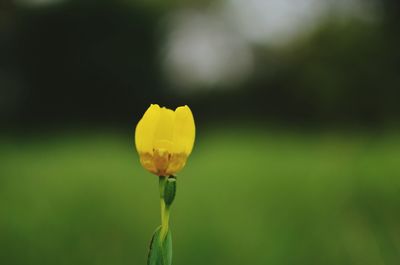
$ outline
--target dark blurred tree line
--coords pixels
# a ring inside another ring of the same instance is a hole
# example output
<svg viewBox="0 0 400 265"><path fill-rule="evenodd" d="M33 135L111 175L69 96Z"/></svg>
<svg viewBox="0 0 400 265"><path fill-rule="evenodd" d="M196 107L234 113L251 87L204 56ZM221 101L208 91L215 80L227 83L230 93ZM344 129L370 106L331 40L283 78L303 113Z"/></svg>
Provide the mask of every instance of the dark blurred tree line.
<svg viewBox="0 0 400 265"><path fill-rule="evenodd" d="M399 92L400 86L400 8L397 1L382 1L384 11L382 20L378 23L368 23L354 19L343 21L329 18L309 37L278 50L265 47L254 47L256 58L256 70L247 82L232 90L209 90L192 94L180 95L170 90L160 71L159 45L162 40L158 31L160 18L168 11L167 7L157 9L131 3L115 1L71 1L45 8L34 8L20 7L13 2L3 3L0 13L0 115L3 127L30 127L40 125L73 123L127 124L137 120L136 113L142 113L149 103L159 102L165 105L191 104L199 119L210 120L223 118L227 120L252 119L259 121L278 121L317 124L365 124L376 126L398 121L400 116Z"/></svg>

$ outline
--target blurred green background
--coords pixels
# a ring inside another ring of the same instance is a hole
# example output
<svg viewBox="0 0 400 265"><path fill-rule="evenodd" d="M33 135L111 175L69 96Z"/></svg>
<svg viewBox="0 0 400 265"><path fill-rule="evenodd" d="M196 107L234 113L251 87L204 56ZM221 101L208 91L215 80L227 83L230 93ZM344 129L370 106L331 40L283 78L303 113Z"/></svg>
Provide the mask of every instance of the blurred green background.
<svg viewBox="0 0 400 265"><path fill-rule="evenodd" d="M195 148L185 168L178 176L178 193L172 210L171 225L174 242L174 264L277 264L358 264L362 265L399 264L400 260L400 92L400 6L396 1L360 0L339 1L323 0L224 0L149 1L7 0L0 4L0 265L55 264L145 264L150 236L159 223L158 179L141 168L134 146L134 128L150 103L171 107L188 104L194 113L197 129Z"/></svg>

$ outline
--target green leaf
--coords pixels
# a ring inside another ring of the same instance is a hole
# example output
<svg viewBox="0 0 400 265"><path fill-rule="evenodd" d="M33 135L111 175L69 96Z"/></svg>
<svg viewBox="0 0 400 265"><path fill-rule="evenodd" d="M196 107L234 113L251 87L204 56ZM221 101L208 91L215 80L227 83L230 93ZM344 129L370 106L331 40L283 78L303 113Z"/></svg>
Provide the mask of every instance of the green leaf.
<svg viewBox="0 0 400 265"><path fill-rule="evenodd" d="M161 228L161 226L156 229L156 230L153 235L152 239L150 243L150 247L148 257L147 265L171 265L172 263L172 238L171 233L169 230L163 242L161 242L160 234Z"/></svg>
<svg viewBox="0 0 400 265"><path fill-rule="evenodd" d="M163 243L163 251L164 261L165 261L164 265L171 265L172 263L172 238L170 230L168 230L166 237Z"/></svg>

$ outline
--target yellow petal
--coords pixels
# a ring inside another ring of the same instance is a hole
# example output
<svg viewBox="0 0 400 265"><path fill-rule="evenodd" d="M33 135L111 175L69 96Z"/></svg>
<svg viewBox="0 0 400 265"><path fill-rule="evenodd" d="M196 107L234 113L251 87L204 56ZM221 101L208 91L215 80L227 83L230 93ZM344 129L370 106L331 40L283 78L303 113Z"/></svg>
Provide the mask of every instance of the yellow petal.
<svg viewBox="0 0 400 265"><path fill-rule="evenodd" d="M161 108L156 104L152 104L147 110L138 124L135 131L135 142L138 153L152 153L154 138L156 133L157 125L161 115Z"/></svg>
<svg viewBox="0 0 400 265"><path fill-rule="evenodd" d="M161 151L169 152L171 148L173 139L173 129L175 116L173 111L164 107L160 109L160 116L157 123L155 132L154 139L153 147Z"/></svg>
<svg viewBox="0 0 400 265"><path fill-rule="evenodd" d="M178 107L175 111L175 117L173 133L173 148L172 153L184 153L188 156L192 150L195 138L195 125L193 116L191 111L189 107L185 105L186 106Z"/></svg>
<svg viewBox="0 0 400 265"><path fill-rule="evenodd" d="M185 165L187 159L187 155L184 153L179 153L177 154L172 154L171 158L170 159L168 167L166 171L166 175L173 175L180 171Z"/></svg>

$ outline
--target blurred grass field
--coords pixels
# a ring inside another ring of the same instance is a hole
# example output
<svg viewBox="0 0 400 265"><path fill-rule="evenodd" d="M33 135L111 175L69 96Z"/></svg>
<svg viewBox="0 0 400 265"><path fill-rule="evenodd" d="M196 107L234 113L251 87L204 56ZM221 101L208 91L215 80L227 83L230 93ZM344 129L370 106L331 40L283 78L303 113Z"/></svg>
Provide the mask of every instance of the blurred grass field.
<svg viewBox="0 0 400 265"><path fill-rule="evenodd" d="M227 128L199 133L194 151L186 167L178 176L178 194L172 210L171 223L174 242L174 264L204 265L279 264L346 264L359 265L400 264L400 134L390 133L381 135L350 133L293 133L273 131ZM133 143L133 135L129 133L68 134L23 138L3 136L0 141L0 265L57 264L93 264L100 265L145 264L149 238L159 223L158 179L140 167Z"/></svg>

